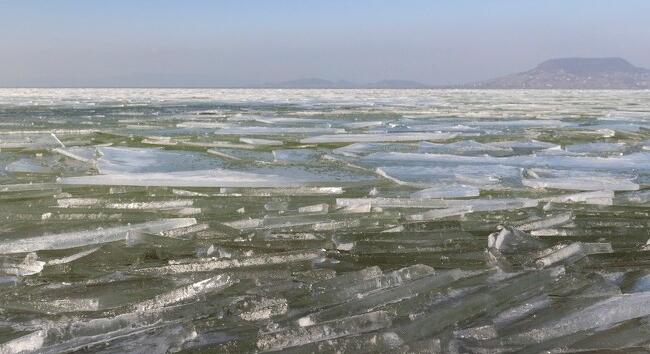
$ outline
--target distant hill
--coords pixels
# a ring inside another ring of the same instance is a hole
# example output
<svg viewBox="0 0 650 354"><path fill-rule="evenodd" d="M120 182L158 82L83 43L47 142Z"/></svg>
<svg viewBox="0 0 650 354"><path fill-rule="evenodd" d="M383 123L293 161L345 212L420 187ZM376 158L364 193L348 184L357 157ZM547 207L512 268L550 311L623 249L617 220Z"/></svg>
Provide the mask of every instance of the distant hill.
<svg viewBox="0 0 650 354"><path fill-rule="evenodd" d="M261 85L262 87L271 88L287 88L310 89L349 89L353 88L362 89L366 88L389 89L401 89L424 88L431 87L418 82L405 80L384 80L371 83L362 84L346 81L332 81L319 78L307 78L288 81L268 83Z"/></svg>
<svg viewBox="0 0 650 354"><path fill-rule="evenodd" d="M634 66L622 58L560 58L546 61L531 70L505 76L482 82L474 83L461 86L465 88L508 89L650 89L650 70Z"/></svg>

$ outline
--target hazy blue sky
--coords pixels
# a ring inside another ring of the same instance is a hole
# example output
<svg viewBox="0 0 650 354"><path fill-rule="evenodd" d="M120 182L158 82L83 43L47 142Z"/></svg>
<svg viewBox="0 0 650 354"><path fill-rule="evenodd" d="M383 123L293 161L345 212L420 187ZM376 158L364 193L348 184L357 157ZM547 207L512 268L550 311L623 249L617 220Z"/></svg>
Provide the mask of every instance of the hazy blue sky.
<svg viewBox="0 0 650 354"><path fill-rule="evenodd" d="M506 0L502 1L478 0L239 0L224 1L178 0L69 0L0 0L0 86L203 86L242 85L309 77L366 82L384 79L409 79L431 84L445 84L479 80L527 69L548 58L571 56L622 56L638 66L650 67L650 0Z"/></svg>

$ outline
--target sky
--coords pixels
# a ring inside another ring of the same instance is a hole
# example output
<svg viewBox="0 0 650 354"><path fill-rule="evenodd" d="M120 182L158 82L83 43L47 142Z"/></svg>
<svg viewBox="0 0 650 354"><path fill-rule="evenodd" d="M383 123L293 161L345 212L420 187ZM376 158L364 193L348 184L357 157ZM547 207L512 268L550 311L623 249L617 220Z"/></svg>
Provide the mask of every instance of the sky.
<svg viewBox="0 0 650 354"><path fill-rule="evenodd" d="M412 80L432 85L444 85L478 81L528 69L547 59L561 57L623 57L638 66L650 68L650 1L644 0L339 0L55 0L0 0L0 87L216 87L243 86L314 77L363 83L389 79Z"/></svg>

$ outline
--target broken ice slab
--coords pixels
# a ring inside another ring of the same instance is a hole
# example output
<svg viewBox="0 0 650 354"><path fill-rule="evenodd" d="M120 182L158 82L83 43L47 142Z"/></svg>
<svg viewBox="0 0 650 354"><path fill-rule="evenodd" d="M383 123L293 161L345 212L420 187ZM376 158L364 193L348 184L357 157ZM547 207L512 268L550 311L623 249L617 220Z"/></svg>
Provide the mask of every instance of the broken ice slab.
<svg viewBox="0 0 650 354"><path fill-rule="evenodd" d="M595 176L591 177L584 177L580 178L576 177L554 178L526 178L522 179L522 185L534 188L544 188L568 190L593 191L609 190L616 191L631 191L639 189L639 184L632 181L619 178L600 177Z"/></svg>
<svg viewBox="0 0 650 354"><path fill-rule="evenodd" d="M285 211L289 209L289 203L285 201L271 201L264 204L264 209L268 211Z"/></svg>
<svg viewBox="0 0 650 354"><path fill-rule="evenodd" d="M538 267L543 268L551 266L559 263L563 263L567 264L574 263L590 254L605 253L610 253L614 252L610 243L586 243L576 242L569 245L556 247L547 250L548 254L538 258L535 263Z"/></svg>
<svg viewBox="0 0 650 354"><path fill-rule="evenodd" d="M61 186L54 183L26 183L24 184L10 184L0 185L0 193L20 193L36 191L47 191L53 194L60 190Z"/></svg>
<svg viewBox="0 0 650 354"><path fill-rule="evenodd" d="M371 267L365 268L357 271L347 272L336 276L332 278L316 282L311 285L312 291L315 295L329 293L337 293L340 291L361 281L378 278L383 274L380 268L376 266Z"/></svg>
<svg viewBox="0 0 650 354"><path fill-rule="evenodd" d="M0 132L0 149L10 149L33 150L44 150L50 148L65 147L54 133L46 132L35 132L31 133L15 132Z"/></svg>
<svg viewBox="0 0 650 354"><path fill-rule="evenodd" d="M106 349L106 344L100 344L92 348L105 354L112 353L167 353L178 352L189 347L197 340L199 335L193 325L189 324L170 324L124 337L120 337L116 338L110 342L110 348Z"/></svg>
<svg viewBox="0 0 650 354"><path fill-rule="evenodd" d="M35 352L42 348L46 337L46 330L38 330L0 344L0 353L7 354L13 354Z"/></svg>
<svg viewBox="0 0 650 354"><path fill-rule="evenodd" d="M459 207L455 207L431 210L423 213L413 214L405 216L406 220L411 222L415 222L435 220L453 216L464 216L465 214L472 213L473 209L468 206L463 206Z"/></svg>
<svg viewBox="0 0 650 354"><path fill-rule="evenodd" d="M164 326L165 325L163 314L184 309L182 306L175 307L166 305L175 304L208 292L215 292L232 285L233 281L226 275L221 275L184 287L174 290L155 299L146 301L134 306L137 310L111 317L102 317L83 320L74 319L51 322L45 322L42 329L4 344L13 349L18 344L27 342L31 345L27 348L41 352L53 353L73 351L109 342L118 338L123 338ZM159 300L154 305L153 300Z"/></svg>
<svg viewBox="0 0 650 354"><path fill-rule="evenodd" d="M226 141L183 141L181 145L191 147L214 148L241 149L250 150L254 150L255 146L248 144L242 144L234 143Z"/></svg>
<svg viewBox="0 0 650 354"><path fill-rule="evenodd" d="M41 272L46 263L46 262L39 260L36 253L30 253L25 256L24 260L20 263L3 262L0 266L0 274L3 274L19 276L26 276L36 274Z"/></svg>
<svg viewBox="0 0 650 354"><path fill-rule="evenodd" d="M569 212L559 214L550 216L536 220L527 222L517 226L518 229L524 231L530 231L544 229L563 225L568 223L572 221L574 217L573 213Z"/></svg>
<svg viewBox="0 0 650 354"><path fill-rule="evenodd" d="M257 341L257 346L261 351L279 350L315 342L343 337L370 332L389 327L392 323L388 314L382 311L377 311L364 314L307 326L293 327L289 327L278 330L274 332L259 334Z"/></svg>
<svg viewBox="0 0 650 354"><path fill-rule="evenodd" d="M359 155L365 155L376 152L414 152L418 149L415 145L411 145L400 143L354 143L339 148L333 149L331 153L351 157L355 157Z"/></svg>
<svg viewBox="0 0 650 354"><path fill-rule="evenodd" d="M565 149L568 151L578 153L621 153L625 151L627 147L625 143L585 143L581 144L575 144L566 146Z"/></svg>
<svg viewBox="0 0 650 354"><path fill-rule="evenodd" d="M217 128L231 127L233 124L222 122L211 122L191 121L186 122L178 123L176 125L177 128L203 129L213 129Z"/></svg>
<svg viewBox="0 0 650 354"><path fill-rule="evenodd" d="M241 161L242 159L233 155L231 155L226 152L221 151L216 149L208 149L206 152L213 155L223 158L227 160L237 161Z"/></svg>
<svg viewBox="0 0 650 354"><path fill-rule="evenodd" d="M519 305L507 309L493 317L491 321L498 327L504 327L521 319L525 318L542 309L549 307L552 303L550 297L545 294L531 298Z"/></svg>
<svg viewBox="0 0 650 354"><path fill-rule="evenodd" d="M240 135L244 136L251 135L261 135L276 136L295 135L318 134L336 134L345 133L345 129L320 127L252 127L226 127L216 130L213 134L220 135Z"/></svg>
<svg viewBox="0 0 650 354"><path fill-rule="evenodd" d="M51 162L43 159L35 158L21 158L6 165L4 170L8 172L18 173L39 174L52 174L56 173L56 170Z"/></svg>
<svg viewBox="0 0 650 354"><path fill-rule="evenodd" d="M178 302L187 300L208 292L215 291L226 288L234 283L234 280L228 275L221 274L214 277L210 278L176 289L164 294L158 295L152 299L141 302L134 306L136 311L144 312L161 308Z"/></svg>
<svg viewBox="0 0 650 354"><path fill-rule="evenodd" d="M175 140L171 137L161 136L149 136L140 141L144 144L147 144L163 146L175 146L179 144L179 142ZM156 129L155 126L154 129Z"/></svg>
<svg viewBox="0 0 650 354"><path fill-rule="evenodd" d="M211 258L196 260L188 260L182 263L168 265L159 267L143 268L134 271L134 272L143 274L162 275L188 273L197 272L208 272L218 270L237 268L267 266L286 264L296 262L311 261L323 257L320 251L295 251L289 252L259 255L255 256L227 259Z"/></svg>
<svg viewBox="0 0 650 354"><path fill-rule="evenodd" d="M463 200L456 200L457 203L444 209L436 209L421 213L406 216L407 220L412 221L422 221L433 220L451 216L464 215L468 213L493 211L500 210L512 210L535 207L539 204L537 200L522 198L514 198L512 199L500 199L468 200L463 204ZM449 201L453 200L445 200Z"/></svg>
<svg viewBox="0 0 650 354"><path fill-rule="evenodd" d="M260 163L269 163L274 161L274 157L272 153L267 151L251 150L244 149L224 148L216 148L208 149L207 153L229 160L234 161L246 161Z"/></svg>
<svg viewBox="0 0 650 354"><path fill-rule="evenodd" d="M93 162L98 156L96 147L81 147L73 146L75 147L61 148L56 148L52 149L52 151L72 159L86 163Z"/></svg>
<svg viewBox="0 0 650 354"><path fill-rule="evenodd" d="M379 213L372 215L366 215L362 218L352 215L348 215L349 213L342 212L334 214L325 214L321 213L280 216L267 216L263 218L253 219L244 219L227 222L221 224L238 230L259 229L279 229L303 227L307 227L317 231L323 231L334 230L344 228L353 228L363 225L367 227L379 227L379 221L385 221L394 220L400 215L388 213Z"/></svg>
<svg viewBox="0 0 650 354"><path fill-rule="evenodd" d="M448 270L418 277L409 281L401 283L396 286L378 290L361 297L352 297L347 301L301 318L298 322L304 324L317 323L335 318L339 318L380 308L382 306L412 298L424 293L434 293L453 282L465 276L460 270Z"/></svg>
<svg viewBox="0 0 650 354"><path fill-rule="evenodd" d="M220 188L220 193L214 196L221 196L240 197L245 196L256 197L279 196L315 196L338 195L342 194L346 191L341 187L292 187L270 188L247 188L228 187L224 188Z"/></svg>
<svg viewBox="0 0 650 354"><path fill-rule="evenodd" d="M617 205L646 205L650 203L650 190L640 190L642 191L637 191L619 194L615 196L614 203Z"/></svg>
<svg viewBox="0 0 650 354"><path fill-rule="evenodd" d="M491 147L492 146L503 148L507 148L515 150L527 150L531 151L544 149L548 149L559 148L560 146L556 144L550 143L534 140L525 140L523 141L507 141L490 143Z"/></svg>
<svg viewBox="0 0 650 354"><path fill-rule="evenodd" d="M196 170L203 170L220 167L224 164L219 160L202 153L190 151L170 151L159 148L106 147L101 146L96 149L100 157L97 159L96 166L99 172L103 174L139 173L170 172Z"/></svg>
<svg viewBox="0 0 650 354"><path fill-rule="evenodd" d="M509 227L504 227L501 231L489 235L488 240L488 247L496 249L505 254L525 252L543 248L545 244L536 238L520 230Z"/></svg>
<svg viewBox="0 0 650 354"><path fill-rule="evenodd" d="M317 151L302 149L284 149L280 150L273 150L273 156L275 162L288 163L302 163L307 162L313 160L317 158L319 154Z"/></svg>
<svg viewBox="0 0 650 354"><path fill-rule="evenodd" d="M319 204L304 206L298 208L298 212L301 213L327 213L329 209L329 205L325 203L320 203L322 204Z"/></svg>
<svg viewBox="0 0 650 354"><path fill-rule="evenodd" d="M527 342L531 340L538 342L542 342L550 339L569 335L575 333L590 330L603 330L609 328L615 324L632 319L650 315L650 293L635 293L614 296L589 306L585 308L557 319L550 320L550 322L529 330L521 334L515 335L510 339L515 343L520 341Z"/></svg>
<svg viewBox="0 0 650 354"><path fill-rule="evenodd" d="M375 198L337 198L336 203L337 207L348 207L370 203L371 207L390 208L441 208L464 207L471 208L476 211L502 210L509 208L521 208L537 206L538 202L536 199L522 198L505 198L483 199L423 199L401 198L384 198L379 197Z"/></svg>
<svg viewBox="0 0 650 354"><path fill-rule="evenodd" d="M512 148L506 147L501 147L477 142L473 140L465 140L447 144L439 144L427 142L426 141L420 142L419 146L418 153L437 153L442 154L465 155L471 155L494 154L500 155L505 154L509 154L513 152Z"/></svg>
<svg viewBox="0 0 650 354"><path fill-rule="evenodd" d="M55 265L66 264L77 260L87 256L99 250L101 248L99 247L95 247L87 250L76 253L73 254L65 257L55 259L51 259L46 262L46 265L50 266Z"/></svg>
<svg viewBox="0 0 650 354"><path fill-rule="evenodd" d="M177 218L173 219L166 219L125 226L120 226L94 230L82 231L57 234L26 238L4 238L0 243L0 254L19 253L32 252L40 250L51 250L72 248L90 245L112 242L126 239L128 235L132 235L140 233L155 233L196 224L196 220L192 218Z"/></svg>
<svg viewBox="0 0 650 354"><path fill-rule="evenodd" d="M425 166L382 166L377 168L376 173L400 185L407 185L417 187L426 187L439 185L444 183L453 184L461 184L473 186L482 189L493 189L493 187L501 185L506 186L510 184L519 183L521 172L519 168L499 165L491 166L456 165L454 166L435 167Z"/></svg>
<svg viewBox="0 0 650 354"><path fill-rule="evenodd" d="M264 139L258 138L250 138L240 137L240 142L247 144L259 146L279 146L283 145L283 142L279 140Z"/></svg>
<svg viewBox="0 0 650 354"><path fill-rule="evenodd" d="M199 223L201 224L197 224L184 227L176 228L169 230L164 231L157 233L157 235L166 237L177 238L183 238L190 234L196 233L202 231L209 229L209 225L204 223Z"/></svg>
<svg viewBox="0 0 650 354"><path fill-rule="evenodd" d="M310 176L306 178L285 176L269 174L262 174L220 169L208 170L150 173L126 173L90 176L64 177L59 179L57 183L76 185L108 185L141 186L180 187L263 187L299 187L305 184L319 182Z"/></svg>
<svg viewBox="0 0 650 354"><path fill-rule="evenodd" d="M478 120L466 122L463 123L470 126L485 127L494 127L517 128L561 128L570 126L573 124L561 120L553 119L506 119L502 120L490 120L486 121L482 120Z"/></svg>
<svg viewBox="0 0 650 354"><path fill-rule="evenodd" d="M384 125L384 121L362 121L358 122L351 122L343 124L344 128L355 129L360 129L372 127L376 127Z"/></svg>
<svg viewBox="0 0 650 354"><path fill-rule="evenodd" d="M539 202L564 203L579 203L601 205L613 205L614 192L610 190L611 191L602 191L586 192L564 195L541 198Z"/></svg>
<svg viewBox="0 0 650 354"><path fill-rule="evenodd" d="M339 287L333 291L329 289L320 289L319 293L314 296L315 300L321 304L330 304L362 298L375 291L392 287L399 286L405 283L434 273L434 269L425 265L414 265L366 279L360 279L343 287Z"/></svg>
<svg viewBox="0 0 650 354"><path fill-rule="evenodd" d="M397 333L407 339L426 338L468 318L474 318L486 312L498 310L510 302L517 302L521 296L525 300L532 294L538 293L547 285L556 280L559 275L563 274L563 269L550 269L546 270L529 272L509 278L491 287L477 287L464 296L453 297L438 304L400 329Z"/></svg>
<svg viewBox="0 0 650 354"><path fill-rule="evenodd" d="M479 197L480 193L480 189L477 187L459 184L441 184L439 185L411 193L409 198L416 199L447 198Z"/></svg>
<svg viewBox="0 0 650 354"><path fill-rule="evenodd" d="M57 200L57 205L62 208L78 208L89 207L111 209L140 210L160 210L179 209L193 206L193 200L189 199L161 201L141 202L123 202L119 201L95 198L62 198Z"/></svg>
<svg viewBox="0 0 650 354"><path fill-rule="evenodd" d="M465 165L499 165L530 168L532 167L564 169L589 170L618 171L627 172L635 170L646 172L650 171L650 153L640 152L622 156L601 158L601 157L567 156L539 156L541 155L499 157L485 156L481 157L440 154L423 154L391 152L387 153L373 153L361 159L366 162L397 162L401 164L424 163L456 164Z"/></svg>
<svg viewBox="0 0 650 354"><path fill-rule="evenodd" d="M384 134L376 133L374 134L346 134L324 135L301 139L300 143L311 144L317 143L322 144L355 143L360 142L389 142L412 141L421 141L425 140L434 141L443 141L452 139L459 135L451 133L394 133Z"/></svg>
<svg viewBox="0 0 650 354"><path fill-rule="evenodd" d="M369 333L309 343L304 345L282 349L282 353L288 354L293 353L297 354L302 353L338 353L342 352L359 353L398 353L405 342L394 332L383 332L381 333Z"/></svg>

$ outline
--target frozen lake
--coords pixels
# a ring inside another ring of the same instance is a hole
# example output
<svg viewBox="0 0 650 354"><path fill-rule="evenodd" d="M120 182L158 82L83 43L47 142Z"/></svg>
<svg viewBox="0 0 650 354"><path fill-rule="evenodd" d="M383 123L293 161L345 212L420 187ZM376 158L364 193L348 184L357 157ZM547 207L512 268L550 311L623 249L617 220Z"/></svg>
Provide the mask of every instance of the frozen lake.
<svg viewBox="0 0 650 354"><path fill-rule="evenodd" d="M255 352L473 352L482 353L599 350L614 345L647 347L650 312L650 121L650 91L344 90L198 89L0 89L0 352L133 352L198 351L228 353Z"/></svg>

